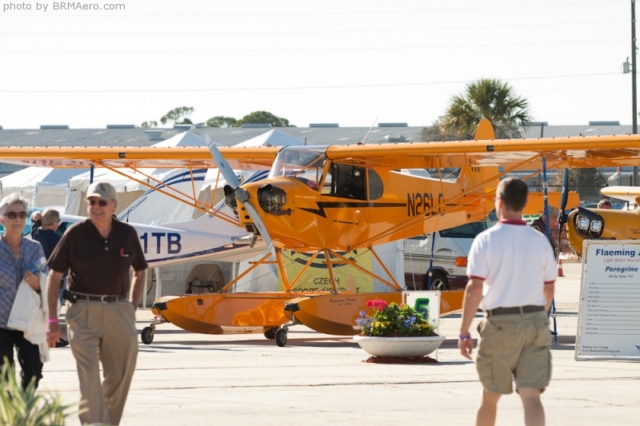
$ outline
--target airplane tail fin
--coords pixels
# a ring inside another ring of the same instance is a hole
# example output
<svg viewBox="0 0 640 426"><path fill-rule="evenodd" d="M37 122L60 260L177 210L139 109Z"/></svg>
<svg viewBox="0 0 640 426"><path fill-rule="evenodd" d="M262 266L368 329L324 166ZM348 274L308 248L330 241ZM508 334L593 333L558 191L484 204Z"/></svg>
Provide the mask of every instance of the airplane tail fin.
<svg viewBox="0 0 640 426"><path fill-rule="evenodd" d="M482 118L478 124L475 135L475 140L495 140L495 134L494 129L490 121L486 118Z"/></svg>
<svg viewBox="0 0 640 426"><path fill-rule="evenodd" d="M499 181L499 170L497 166L466 166L461 169L457 182L460 186L460 192L464 195L467 212L472 215L475 220L484 220L487 216L494 208L493 200ZM476 207L471 209L468 207Z"/></svg>
<svg viewBox="0 0 640 426"><path fill-rule="evenodd" d="M150 189L118 214L118 219L122 221L155 225L159 225L169 222L182 222L192 219L193 209L178 201L171 200L163 191L172 195L181 200L190 200L185 194L193 194L193 189L198 194L204 181L207 169L198 169L190 171L183 169L174 169L165 174L161 179L161 183L156 185L154 189Z"/></svg>
<svg viewBox="0 0 640 426"><path fill-rule="evenodd" d="M168 172L160 179L161 183L146 192L118 214L118 219L127 222L155 225L164 225L170 223L181 223L192 221L195 215L194 208L188 205L192 203L194 190L197 198L204 190L203 186L212 179L207 175L207 169L196 169L191 171L184 169L175 169ZM248 182L263 179L268 175L268 171L262 171L241 172L240 178ZM174 199L170 198L167 194L173 195ZM222 184L225 180L221 180L218 184Z"/></svg>
<svg viewBox="0 0 640 426"><path fill-rule="evenodd" d="M207 169L201 169L190 171L183 169L175 169L165 175L162 179L162 185L157 185L155 189L151 189L120 213L117 217L121 220L134 223L143 223L153 225L160 225L186 231L215 231L216 234L234 237L239 237L247 235L246 231L240 227L236 217L231 208L226 205L223 200L215 205L211 214L205 214L193 220L193 207L168 197L158 190L172 188L185 194L192 194L194 186L197 195L205 182ZM268 171L262 171L243 172L244 183L263 179L268 175ZM171 191L172 195L187 201L191 200L175 191Z"/></svg>

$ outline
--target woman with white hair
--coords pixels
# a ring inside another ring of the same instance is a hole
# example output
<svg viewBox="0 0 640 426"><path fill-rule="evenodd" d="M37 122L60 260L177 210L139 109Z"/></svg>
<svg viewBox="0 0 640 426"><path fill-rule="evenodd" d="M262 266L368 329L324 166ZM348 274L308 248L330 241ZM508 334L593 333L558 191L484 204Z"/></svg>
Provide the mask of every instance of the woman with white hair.
<svg viewBox="0 0 640 426"><path fill-rule="evenodd" d="M0 366L4 364L5 358L13 365L14 361L14 346L16 349L18 361L22 370L22 385L25 389L31 380L35 380L36 388L42 376L42 363L38 346L25 339L24 332L7 328L10 314L21 281L25 280L30 287L39 293L40 289L39 277L32 270L39 265L44 257L44 253L40 243L23 238L22 234L28 217L28 202L18 194L13 193L0 200L0 221L5 229L0 242Z"/></svg>

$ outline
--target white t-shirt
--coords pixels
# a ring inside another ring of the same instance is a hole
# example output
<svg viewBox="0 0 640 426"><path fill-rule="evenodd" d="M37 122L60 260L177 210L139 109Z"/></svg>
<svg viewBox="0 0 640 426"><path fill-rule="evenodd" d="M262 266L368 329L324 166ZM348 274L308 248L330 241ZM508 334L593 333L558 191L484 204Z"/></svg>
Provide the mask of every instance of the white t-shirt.
<svg viewBox="0 0 640 426"><path fill-rule="evenodd" d="M502 221L491 228L479 234L472 244L468 258L467 273L469 277L484 280L483 297L480 306L484 311L502 307L515 307L529 305L545 305L543 287L545 283L554 283L557 277L557 269L554 254L546 236L529 226L523 221Z"/></svg>

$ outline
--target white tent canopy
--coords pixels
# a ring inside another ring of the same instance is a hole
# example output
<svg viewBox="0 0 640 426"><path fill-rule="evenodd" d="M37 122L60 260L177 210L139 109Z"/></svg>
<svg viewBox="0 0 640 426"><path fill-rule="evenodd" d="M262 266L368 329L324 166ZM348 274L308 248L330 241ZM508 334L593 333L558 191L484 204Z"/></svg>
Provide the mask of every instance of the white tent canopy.
<svg viewBox="0 0 640 426"><path fill-rule="evenodd" d="M115 188L117 193L118 207L117 214L147 191L148 187L118 173L105 169L100 168L94 170L93 182L102 181L111 183ZM91 182L91 173L87 172L76 176L69 180L68 189L66 193L65 213L76 215L87 215L82 203L87 189ZM188 131L176 135L153 146L160 147L189 146L207 146L204 138L197 134ZM142 169L138 172L130 172L126 174L155 187L156 182L146 176L150 176L161 181L163 176L172 171L166 169Z"/></svg>
<svg viewBox="0 0 640 426"><path fill-rule="evenodd" d="M305 142L299 139L275 129L273 129L239 144L235 146L242 147L276 146L296 146L305 145Z"/></svg>
<svg viewBox="0 0 640 426"><path fill-rule="evenodd" d="M13 193L19 193L28 200L30 206L35 207L40 207L61 206L65 204L67 186L70 178L86 171L88 169L58 169L47 167L41 167L31 166L6 176L0 179L0 198Z"/></svg>

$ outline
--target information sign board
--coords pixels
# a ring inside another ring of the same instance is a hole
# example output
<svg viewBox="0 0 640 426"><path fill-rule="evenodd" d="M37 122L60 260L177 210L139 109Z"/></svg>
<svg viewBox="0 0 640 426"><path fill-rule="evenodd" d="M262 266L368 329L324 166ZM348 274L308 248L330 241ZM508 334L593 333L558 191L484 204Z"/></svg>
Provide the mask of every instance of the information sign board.
<svg viewBox="0 0 640 426"><path fill-rule="evenodd" d="M583 265L579 309L577 337L575 351L575 360L612 359L625 359L640 360L640 241L593 241L584 241L583 254Z"/></svg>

